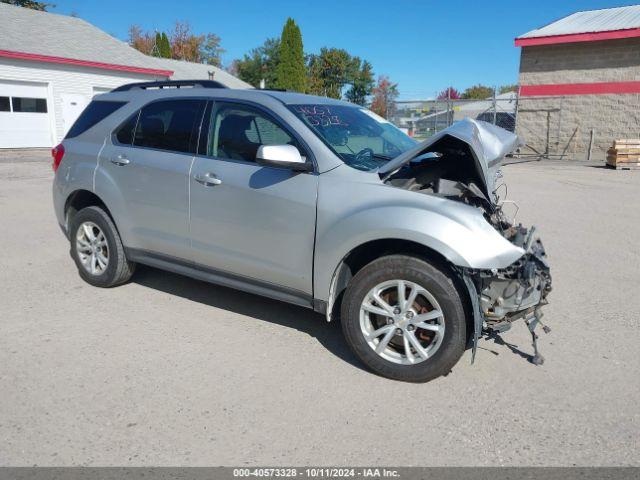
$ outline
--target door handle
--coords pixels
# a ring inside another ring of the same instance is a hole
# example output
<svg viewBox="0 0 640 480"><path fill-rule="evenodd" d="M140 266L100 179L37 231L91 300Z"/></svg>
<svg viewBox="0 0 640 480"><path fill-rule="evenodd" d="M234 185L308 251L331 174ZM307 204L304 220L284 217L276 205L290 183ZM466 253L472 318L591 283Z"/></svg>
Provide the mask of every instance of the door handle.
<svg viewBox="0 0 640 480"><path fill-rule="evenodd" d="M124 166L129 165L130 161L125 155L121 154L120 154L115 157L116 158L111 158L111 162L116 165L120 166Z"/></svg>
<svg viewBox="0 0 640 480"><path fill-rule="evenodd" d="M208 172L201 175L195 175L194 178L195 180L203 185L208 186L212 186L219 185L223 182L212 172Z"/></svg>

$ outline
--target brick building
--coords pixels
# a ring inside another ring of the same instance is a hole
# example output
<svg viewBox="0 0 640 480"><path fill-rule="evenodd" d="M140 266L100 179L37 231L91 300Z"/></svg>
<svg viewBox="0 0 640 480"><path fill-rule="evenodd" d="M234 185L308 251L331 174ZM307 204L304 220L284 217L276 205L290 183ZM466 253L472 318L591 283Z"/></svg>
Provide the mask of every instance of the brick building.
<svg viewBox="0 0 640 480"><path fill-rule="evenodd" d="M593 159L603 159L603 153L615 138L640 138L640 5L625 7L578 12L516 38L515 45L521 48L520 72L519 76L520 92L516 130L533 150L555 156L586 158L592 142Z"/></svg>

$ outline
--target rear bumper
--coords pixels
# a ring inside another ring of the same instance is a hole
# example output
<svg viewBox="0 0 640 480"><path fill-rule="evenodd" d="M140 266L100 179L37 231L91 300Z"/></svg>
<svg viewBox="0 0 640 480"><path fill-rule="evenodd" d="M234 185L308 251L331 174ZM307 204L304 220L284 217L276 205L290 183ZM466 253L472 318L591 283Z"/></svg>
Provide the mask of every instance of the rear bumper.
<svg viewBox="0 0 640 480"><path fill-rule="evenodd" d="M63 184L60 179L57 171L52 182L52 196L54 212L58 223L61 227L66 236L67 235L66 230L65 207L65 191ZM61 169L59 167L58 171Z"/></svg>

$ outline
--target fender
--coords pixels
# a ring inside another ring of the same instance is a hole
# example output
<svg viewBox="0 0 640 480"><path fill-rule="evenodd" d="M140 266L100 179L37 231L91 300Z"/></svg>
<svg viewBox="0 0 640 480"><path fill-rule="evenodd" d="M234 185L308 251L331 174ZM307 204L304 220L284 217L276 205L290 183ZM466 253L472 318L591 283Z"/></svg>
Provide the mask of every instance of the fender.
<svg viewBox="0 0 640 480"><path fill-rule="evenodd" d="M93 193L93 175L96 163L77 161L69 161L68 158L64 157L55 175L52 187L54 209L58 223L66 231L68 228L65 208L71 195L80 190L85 190Z"/></svg>
<svg viewBox="0 0 640 480"><path fill-rule="evenodd" d="M526 252L505 239L485 218L481 210L463 203L438 196L397 188L383 183L377 173L360 171L345 165L321 175L319 180L315 252L314 261L314 296L317 301L327 302L333 276L339 263L354 249L371 241L396 239L409 241L426 247L440 254L455 266L473 269L497 269L509 266Z"/></svg>
<svg viewBox="0 0 640 480"><path fill-rule="evenodd" d="M327 320L331 320L334 301L346 286L350 278L350 273L344 262L350 253L360 246L375 240L408 240L426 247L440 254L454 265L460 267L487 270L503 268L513 263L524 254L524 250L512 244L486 222L479 211L470 207L464 214L464 220L423 209L399 206L395 207L382 207L361 211L338 220L335 224L320 231L316 247L316 267L314 271L314 293L316 299L326 302L326 310ZM378 224L375 230L370 227ZM382 226L380 219L385 219Z"/></svg>
<svg viewBox="0 0 640 480"><path fill-rule="evenodd" d="M428 201L446 202L446 208L436 210L405 205L389 206L380 206L357 211L330 224L319 225L316 247L314 278L314 293L316 298L328 303L328 312L335 297L339 292L333 291L340 271L340 265L350 252L361 245L376 240L402 239L417 243L437 252L454 265L465 268L490 270L507 267L523 255L524 250L514 245L503 237L488 223L477 209L451 201L429 197Z"/></svg>

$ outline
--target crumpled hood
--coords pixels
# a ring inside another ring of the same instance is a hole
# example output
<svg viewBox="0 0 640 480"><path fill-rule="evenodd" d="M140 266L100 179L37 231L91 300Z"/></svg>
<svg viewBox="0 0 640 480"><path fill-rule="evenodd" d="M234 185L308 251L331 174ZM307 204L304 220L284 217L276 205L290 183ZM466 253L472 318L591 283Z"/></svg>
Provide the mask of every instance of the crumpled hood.
<svg viewBox="0 0 640 480"><path fill-rule="evenodd" d="M430 146L447 135L458 139L468 144L474 155L479 173L485 182L487 198L491 198L489 194L495 189L496 173L503 161L505 156L524 144L517 135L504 129L483 121L464 119L452 125L393 159L378 169L379 174L387 174L395 171L416 157L428 151Z"/></svg>

